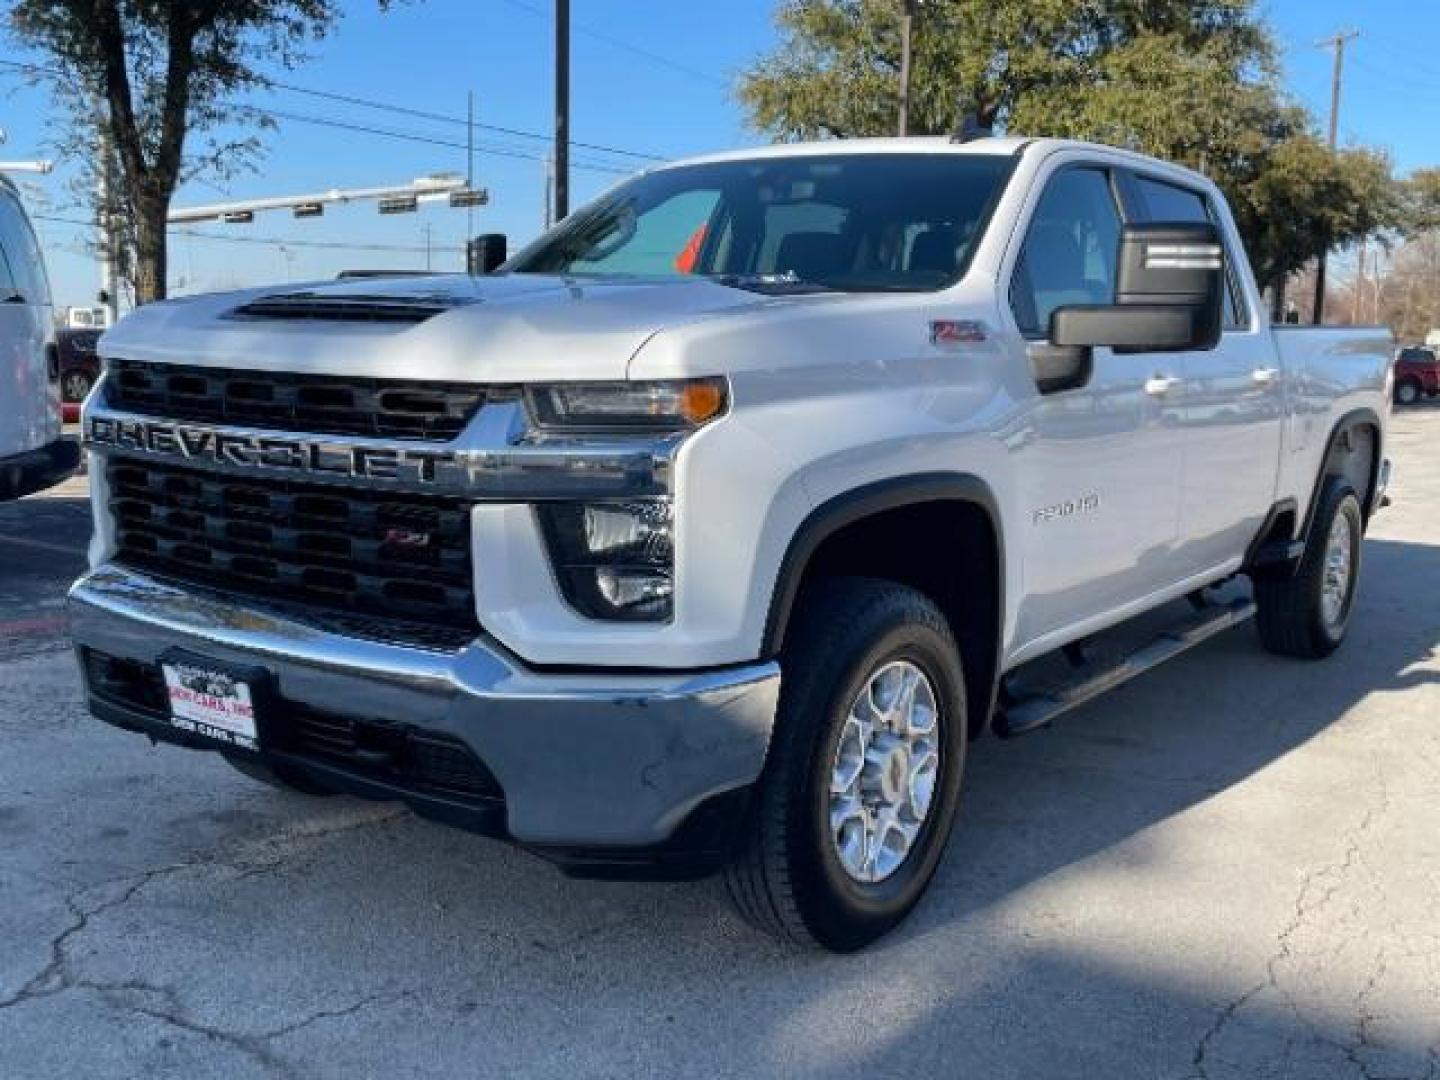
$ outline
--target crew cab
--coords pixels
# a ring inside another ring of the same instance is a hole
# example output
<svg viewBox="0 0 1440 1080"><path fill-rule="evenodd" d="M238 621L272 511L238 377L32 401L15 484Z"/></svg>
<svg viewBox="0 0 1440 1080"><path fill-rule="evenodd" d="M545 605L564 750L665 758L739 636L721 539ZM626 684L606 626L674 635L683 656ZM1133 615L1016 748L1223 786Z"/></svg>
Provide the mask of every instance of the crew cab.
<svg viewBox="0 0 1440 1080"><path fill-rule="evenodd" d="M50 291L40 247L13 184L0 175L0 500L14 499L47 488L71 475L79 463L79 443L62 437L59 364Z"/></svg>
<svg viewBox="0 0 1440 1080"><path fill-rule="evenodd" d="M85 408L96 520L89 571L71 590L72 626L93 713L124 730L219 753L247 774L294 789L402 800L422 815L512 841L579 875L682 877L721 871L743 916L787 941L855 950L897 924L921 898L951 835L971 739L1040 730L1080 703L1254 615L1265 649L1310 660L1335 651L1351 620L1366 524L1384 498L1392 342L1384 330L1271 328L1222 194L1203 175L1119 149L1065 141L985 138L831 141L722 154L655 168L619 185L486 275L321 283L193 298L141 308L100 341L106 372ZM1159 638L1107 659L1094 643L1147 611L1168 624ZM1062 655L1063 678L1036 674Z"/></svg>

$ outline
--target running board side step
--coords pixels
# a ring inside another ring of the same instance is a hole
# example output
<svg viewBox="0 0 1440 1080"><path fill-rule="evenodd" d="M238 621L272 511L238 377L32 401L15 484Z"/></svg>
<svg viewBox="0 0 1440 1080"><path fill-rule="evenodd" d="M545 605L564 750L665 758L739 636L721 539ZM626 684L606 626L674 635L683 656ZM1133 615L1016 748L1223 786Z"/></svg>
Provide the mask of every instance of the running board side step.
<svg viewBox="0 0 1440 1080"><path fill-rule="evenodd" d="M1117 687L1254 616L1256 608L1253 599L1241 598L1225 604L1210 604L1166 630L1148 644L1107 666L1096 669L1078 671L1074 680L1037 694L1008 699L993 723L996 733L1007 738L1025 734L1048 725L1059 716Z"/></svg>

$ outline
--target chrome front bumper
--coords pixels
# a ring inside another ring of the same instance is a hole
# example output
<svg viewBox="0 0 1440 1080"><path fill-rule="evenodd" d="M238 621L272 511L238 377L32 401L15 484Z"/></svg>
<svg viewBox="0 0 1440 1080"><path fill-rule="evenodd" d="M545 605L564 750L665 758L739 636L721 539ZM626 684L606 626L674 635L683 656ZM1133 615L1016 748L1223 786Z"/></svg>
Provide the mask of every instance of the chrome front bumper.
<svg viewBox="0 0 1440 1080"><path fill-rule="evenodd" d="M524 845L546 848L641 849L667 843L702 802L755 783L764 765L778 697L779 669L773 662L705 672L613 674L600 671L554 673L531 671L483 638L456 652L434 651L347 636L305 624L291 617L192 592L117 566L103 566L80 579L70 591L72 630L78 648L151 666L175 647L227 664L258 666L270 674L278 699L339 715L403 724L463 741L495 776L504 792L505 834Z"/></svg>

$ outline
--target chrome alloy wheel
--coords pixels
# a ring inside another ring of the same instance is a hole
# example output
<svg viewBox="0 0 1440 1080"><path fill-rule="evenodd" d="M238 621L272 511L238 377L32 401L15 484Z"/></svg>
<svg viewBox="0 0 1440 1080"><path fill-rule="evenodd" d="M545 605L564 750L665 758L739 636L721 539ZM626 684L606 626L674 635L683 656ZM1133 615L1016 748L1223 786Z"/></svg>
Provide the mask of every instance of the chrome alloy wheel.
<svg viewBox="0 0 1440 1080"><path fill-rule="evenodd" d="M913 662L899 659L874 670L848 710L834 760L829 792L829 820L835 850L846 873L860 883L877 883L893 875L904 863L931 810L940 771L941 717L935 690L928 676Z"/></svg>
<svg viewBox="0 0 1440 1080"><path fill-rule="evenodd" d="M1326 626L1337 630L1344 622L1353 571L1353 529L1350 519L1343 512L1336 515L1331 527L1327 543L1321 592L1321 613Z"/></svg>

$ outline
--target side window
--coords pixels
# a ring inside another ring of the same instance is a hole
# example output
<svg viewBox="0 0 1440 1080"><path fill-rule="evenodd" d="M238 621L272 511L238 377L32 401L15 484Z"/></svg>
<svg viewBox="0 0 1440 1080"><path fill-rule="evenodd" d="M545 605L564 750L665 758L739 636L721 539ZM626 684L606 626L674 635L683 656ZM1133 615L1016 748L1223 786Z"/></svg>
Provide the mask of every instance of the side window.
<svg viewBox="0 0 1440 1080"><path fill-rule="evenodd" d="M1136 181L1150 221L1209 222L1219 223L1205 196L1194 191L1148 177L1138 176ZM1224 327L1228 330L1248 330L1249 324L1242 293L1235 270L1236 264L1232 254L1227 250L1227 287L1225 300Z"/></svg>
<svg viewBox="0 0 1440 1080"><path fill-rule="evenodd" d="M51 302L50 293L39 243L17 200L6 192L0 191L0 248L4 251L16 289L22 293L28 303L49 306Z"/></svg>
<svg viewBox="0 0 1440 1080"><path fill-rule="evenodd" d="M0 192L0 300L13 294L21 288L10 267L10 257L7 253L9 229L8 218L15 213L15 208L3 192Z"/></svg>
<svg viewBox="0 0 1440 1080"><path fill-rule="evenodd" d="M1017 323L1026 337L1043 338L1048 332L1050 316L1059 307L1077 304L1110 304L1114 299L1121 218L1107 172L1098 169L1080 168L1064 170L1051 178L1034 213L1011 284L1010 301Z"/></svg>
<svg viewBox="0 0 1440 1080"><path fill-rule="evenodd" d="M0 245L0 300L14 294L17 290L17 285L11 272L3 245Z"/></svg>

